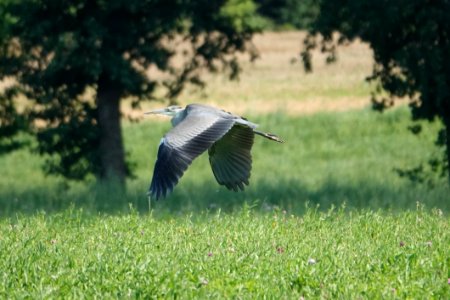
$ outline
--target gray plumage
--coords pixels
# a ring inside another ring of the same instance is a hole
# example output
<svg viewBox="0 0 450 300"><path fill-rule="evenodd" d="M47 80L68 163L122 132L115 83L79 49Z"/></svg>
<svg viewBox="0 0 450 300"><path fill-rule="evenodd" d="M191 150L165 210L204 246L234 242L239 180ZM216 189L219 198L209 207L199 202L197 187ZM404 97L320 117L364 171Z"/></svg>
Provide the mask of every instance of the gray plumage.
<svg viewBox="0 0 450 300"><path fill-rule="evenodd" d="M207 150L213 173L218 183L233 191L243 190L249 183L252 162L251 151L255 133L271 140L284 142L275 135L261 132L256 130L257 125L243 118L210 106L198 104L189 104L185 109L175 106L149 112L153 114L161 114L173 116L172 121L173 127L162 139L159 147L152 180L149 191L150 197L154 199L164 198L171 192L185 171L195 158Z"/></svg>

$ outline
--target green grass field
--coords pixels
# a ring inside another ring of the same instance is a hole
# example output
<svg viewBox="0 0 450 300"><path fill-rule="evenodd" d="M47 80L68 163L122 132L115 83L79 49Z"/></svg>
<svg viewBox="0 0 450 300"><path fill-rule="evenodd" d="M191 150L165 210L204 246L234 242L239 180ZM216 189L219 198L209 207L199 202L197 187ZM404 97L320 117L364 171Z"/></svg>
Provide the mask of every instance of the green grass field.
<svg viewBox="0 0 450 300"><path fill-rule="evenodd" d="M449 246L450 242L448 218L437 211L430 213L421 209L393 215L365 210L352 213L331 210L324 213L309 208L303 216L297 216L276 212L260 215L247 208L235 214L200 214L193 217L173 217L161 220L150 215L142 216L132 212L121 216L102 215L86 218L81 211L71 210L50 216L43 213L30 217L23 216L1 221L0 266L2 270L0 292L1 298L247 298L296 299L301 298L386 298L447 299L450 294L448 284Z"/></svg>
<svg viewBox="0 0 450 300"><path fill-rule="evenodd" d="M241 82L228 83L221 76L211 77L203 99L197 92L187 91L182 96L181 103L198 101L215 103L221 107L245 114L263 130L279 134L287 143L277 144L257 137L253 150L253 168L249 187L242 193L231 192L216 184L206 154L195 160L169 198L153 203L150 213L146 196L160 138L170 127L169 121L161 118L148 118L139 123L124 122L125 145L136 177L127 181L127 191L120 191L112 185L99 185L91 177L83 182L67 182L61 178L43 176L41 169L46 160L25 149L0 157L0 298L39 299L145 298L334 299L450 299L450 190L445 179L435 178L433 186L411 182L398 176L394 170L414 167L440 154L433 144L439 124L425 123L421 136L414 136L406 129L411 123L408 108L400 107L379 115L367 108L370 87L362 81L370 69L370 53L364 44L352 44L341 53L339 64L327 68L321 64L312 75L305 75L298 65L289 63L289 59L299 51L300 33L272 33L256 39L256 44L262 53L262 59L254 64L245 64ZM22 137L33 145L32 137Z"/></svg>
<svg viewBox="0 0 450 300"><path fill-rule="evenodd" d="M150 215L141 216L133 212L119 216L103 215L87 217L78 209L52 215L43 213L30 217L21 216L0 221L0 298L62 298L66 299L119 298L192 298L297 299L301 298L346 299L447 299L450 295L448 282L450 231L448 220L440 211L426 212L421 209L395 214L365 210L354 212L336 211L320 212L309 208L301 217L278 211L260 214L246 207L233 214L210 213L160 219Z"/></svg>

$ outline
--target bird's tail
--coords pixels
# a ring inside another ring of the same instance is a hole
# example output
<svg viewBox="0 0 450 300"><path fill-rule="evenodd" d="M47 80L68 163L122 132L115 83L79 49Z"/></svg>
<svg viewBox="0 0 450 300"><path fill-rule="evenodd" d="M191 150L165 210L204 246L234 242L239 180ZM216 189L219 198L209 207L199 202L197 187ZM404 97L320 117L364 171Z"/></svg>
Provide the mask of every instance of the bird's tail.
<svg viewBox="0 0 450 300"><path fill-rule="evenodd" d="M281 143L285 143L284 142L281 138L274 134L262 132L260 131L254 130L254 133L264 137L271 140Z"/></svg>

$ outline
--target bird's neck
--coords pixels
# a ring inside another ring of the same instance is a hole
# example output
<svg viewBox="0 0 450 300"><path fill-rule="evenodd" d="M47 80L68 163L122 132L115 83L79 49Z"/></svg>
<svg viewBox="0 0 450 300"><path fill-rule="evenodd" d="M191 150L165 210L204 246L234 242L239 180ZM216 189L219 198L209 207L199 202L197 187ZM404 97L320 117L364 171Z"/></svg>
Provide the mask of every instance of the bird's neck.
<svg viewBox="0 0 450 300"><path fill-rule="evenodd" d="M174 128L177 125L185 118L186 110L183 110L176 113L171 120L171 122Z"/></svg>

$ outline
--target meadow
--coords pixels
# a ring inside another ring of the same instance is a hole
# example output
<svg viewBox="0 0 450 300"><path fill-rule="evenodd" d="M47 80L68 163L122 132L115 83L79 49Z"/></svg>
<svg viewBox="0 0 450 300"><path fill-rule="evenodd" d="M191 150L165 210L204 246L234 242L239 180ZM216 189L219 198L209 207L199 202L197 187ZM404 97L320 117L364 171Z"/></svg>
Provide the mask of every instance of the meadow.
<svg viewBox="0 0 450 300"><path fill-rule="evenodd" d="M0 157L0 298L266 298L275 299L346 298L380 299L391 298L446 299L450 297L450 213L449 189L444 178L433 178L433 185L418 183L399 177L395 170L414 167L440 152L433 144L440 124L423 122L423 133L416 137L406 128L412 124L407 107L401 105L382 114L372 111L369 106L371 86L364 81L371 68L370 51L365 44L356 43L340 50L337 65L325 66L322 57L317 54L315 73L305 75L296 57L300 48L301 33L267 33L254 39L262 58L254 63L243 61L243 72L239 82L228 82L223 75L208 75L208 87L202 91L187 89L179 101L183 104L194 102L209 103L242 114L260 125L260 129L280 135L287 143L279 144L256 138L253 150L253 166L250 184L244 193L230 192L216 183L205 154L194 162L169 198L153 203L150 212L146 195L160 138L170 127L169 121L158 117L142 119L141 112L130 112L125 103L123 113L141 117L139 124L123 120L125 146L134 171L134 178L128 179L126 191L117 190L114 185L97 184L93 178L80 182L68 182L61 178L42 175L41 167L46 160L26 148ZM143 110L164 105L150 102ZM34 143L33 137L23 136L24 140Z"/></svg>

